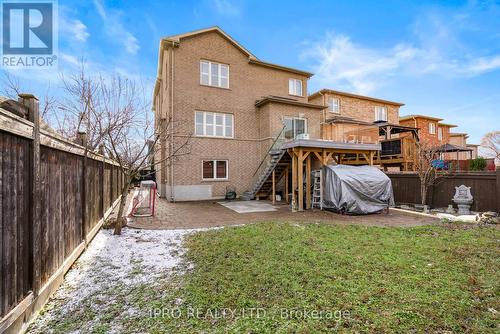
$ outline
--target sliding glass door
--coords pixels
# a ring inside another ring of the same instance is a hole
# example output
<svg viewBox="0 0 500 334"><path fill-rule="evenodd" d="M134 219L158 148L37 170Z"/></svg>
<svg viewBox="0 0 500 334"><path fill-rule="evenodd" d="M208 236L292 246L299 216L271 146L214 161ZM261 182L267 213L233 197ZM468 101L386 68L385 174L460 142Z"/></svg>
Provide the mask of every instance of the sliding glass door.
<svg viewBox="0 0 500 334"><path fill-rule="evenodd" d="M302 118L284 118L285 132L285 138L290 140L294 139L298 136L307 133L307 120Z"/></svg>

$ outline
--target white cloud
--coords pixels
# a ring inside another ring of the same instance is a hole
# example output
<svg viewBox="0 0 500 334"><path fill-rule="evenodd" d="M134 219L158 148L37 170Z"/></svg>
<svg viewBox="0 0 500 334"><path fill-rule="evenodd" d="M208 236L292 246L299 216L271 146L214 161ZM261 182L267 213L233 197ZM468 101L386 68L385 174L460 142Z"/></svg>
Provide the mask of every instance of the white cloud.
<svg viewBox="0 0 500 334"><path fill-rule="evenodd" d="M241 14L241 10L239 6L233 2L229 0L213 0L213 4L215 8L216 11L220 14L226 16L238 16Z"/></svg>
<svg viewBox="0 0 500 334"><path fill-rule="evenodd" d="M88 30L87 26L77 19L73 19L75 20L66 21L62 21L63 26L62 29L69 33L76 41L85 42L86 42L89 36Z"/></svg>
<svg viewBox="0 0 500 334"><path fill-rule="evenodd" d="M71 65L76 67L80 66L82 62L76 57L72 55L65 53L61 52L59 55L60 59Z"/></svg>
<svg viewBox="0 0 500 334"><path fill-rule="evenodd" d="M76 42L80 44L86 42L90 36L90 33L88 32L88 28L80 19L74 18L76 13L71 9L65 6L60 6L59 11L60 18L59 25L60 35L65 38L71 41Z"/></svg>
<svg viewBox="0 0 500 334"><path fill-rule="evenodd" d="M469 65L467 69L471 74L475 73L479 74L485 72L492 71L500 68L500 55L488 58L478 58L472 61Z"/></svg>
<svg viewBox="0 0 500 334"><path fill-rule="evenodd" d="M500 26L500 6L491 3L486 7L481 7L473 2L456 11L450 12L434 9L419 15L411 27L413 42L396 43L391 46L379 47L369 47L353 41L346 35L327 33L322 40L306 43L307 49L301 57L312 61L312 69L317 75L312 79L321 87L329 87L353 91L364 94L372 93L389 81L391 77L400 76L420 77L426 75L437 75L447 78L463 78L472 77L500 69L500 51L492 46L500 43L499 39L490 33L493 27Z"/></svg>
<svg viewBox="0 0 500 334"><path fill-rule="evenodd" d="M387 50L379 50L366 47L353 43L350 38L344 35L337 35L329 33L323 41L313 44L311 48L302 55L304 58L312 58L316 63L314 70L316 74L315 79L319 82L321 87L329 87L354 91L359 93L366 94L375 90L381 82L399 70L407 63L417 56L418 50L408 45L399 44Z"/></svg>
<svg viewBox="0 0 500 334"><path fill-rule="evenodd" d="M121 11L107 11L102 0L94 0L94 5L99 15L103 21L104 25L104 29L106 33L110 38L114 38L122 43L128 53L135 55L140 48L138 40L133 34L126 29L124 25L121 21Z"/></svg>
<svg viewBox="0 0 500 334"><path fill-rule="evenodd" d="M406 76L417 77L425 75L437 75L448 78L467 77L472 77L500 69L500 55L482 57L474 56L461 57L457 55L449 55L438 52L434 48L429 49L409 44L397 44L388 48L370 48L353 42L346 35L337 35L329 33L324 39L311 45L301 56L306 59L312 59L315 78L320 87L328 87L342 89L364 94L372 93L383 85L394 76Z"/></svg>

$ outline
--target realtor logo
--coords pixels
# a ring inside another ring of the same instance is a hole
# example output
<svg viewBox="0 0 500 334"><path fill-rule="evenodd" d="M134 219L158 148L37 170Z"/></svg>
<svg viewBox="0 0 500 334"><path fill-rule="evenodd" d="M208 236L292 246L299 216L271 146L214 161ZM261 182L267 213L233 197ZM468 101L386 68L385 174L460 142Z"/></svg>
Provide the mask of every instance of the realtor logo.
<svg viewBox="0 0 500 334"><path fill-rule="evenodd" d="M41 1L37 2L27 1L18 2L10 1L2 1L2 66L9 67L54 67L57 58L55 54L56 42L56 3L53 1Z"/></svg>

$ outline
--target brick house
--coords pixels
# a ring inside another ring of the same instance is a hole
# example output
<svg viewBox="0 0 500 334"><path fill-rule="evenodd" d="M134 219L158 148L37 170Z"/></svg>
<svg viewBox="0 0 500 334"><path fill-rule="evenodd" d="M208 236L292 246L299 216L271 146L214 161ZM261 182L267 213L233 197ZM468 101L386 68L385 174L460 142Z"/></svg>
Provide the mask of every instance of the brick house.
<svg viewBox="0 0 500 334"><path fill-rule="evenodd" d="M478 145L471 144L467 143L468 134L464 133L454 133L450 130L458 126L441 122L443 119L430 116L421 115L410 115L399 117L400 124L413 126L419 129L419 140L431 147L438 147L449 143L462 151L445 152L440 155L443 160L464 161L462 165L467 166L466 160L473 159L478 156Z"/></svg>
<svg viewBox="0 0 500 334"><path fill-rule="evenodd" d="M285 181L281 184L290 185L291 191L285 191L286 199L291 192L293 202L297 200L299 211L310 206L310 193L304 197L303 189L298 184L310 184L310 169L319 164L325 164L332 160L340 161L344 155L354 153L362 155L373 165L373 158L381 146L375 142L365 143L356 142L350 143L323 140L321 124L324 120L326 106L313 96L311 100L307 95L308 80L313 74L305 71L262 61L218 27L213 27L161 39L159 49L158 73L153 95L153 108L156 126L161 128L165 121L176 129L173 139L160 138L156 161L162 161L157 168L157 180L161 196L174 201L211 199L224 197L228 187L234 188L238 195L247 191L254 195L271 191L282 177ZM390 119L397 120L397 104L381 100L364 100L358 104L370 109L370 102L385 107ZM190 136L190 153L177 158L164 161L176 149L179 142ZM355 97L344 94L341 102L357 108ZM285 140L286 146L277 146Z"/></svg>
<svg viewBox="0 0 500 334"><path fill-rule="evenodd" d="M440 123L443 119L435 117L422 115L407 115L399 118L399 122L401 125L412 126L419 129L419 140L424 143L431 147L436 147L448 143L449 138L450 128L455 127L455 125Z"/></svg>

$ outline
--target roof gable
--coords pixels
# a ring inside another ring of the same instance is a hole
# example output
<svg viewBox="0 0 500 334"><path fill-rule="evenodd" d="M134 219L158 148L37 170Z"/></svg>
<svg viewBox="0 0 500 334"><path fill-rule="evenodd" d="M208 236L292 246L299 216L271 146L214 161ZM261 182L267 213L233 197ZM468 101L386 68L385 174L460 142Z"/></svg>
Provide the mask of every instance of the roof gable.
<svg viewBox="0 0 500 334"><path fill-rule="evenodd" d="M386 104L397 106L399 107L404 106L404 103L397 102L366 96L356 94L347 92L340 91L329 89L321 89L321 90L314 93L308 96L309 99L312 99L318 96L326 94L337 95L349 97L357 99L367 100L368 101Z"/></svg>
<svg viewBox="0 0 500 334"><path fill-rule="evenodd" d="M258 58L229 35L217 26L206 28L193 31L185 33L164 37L163 40L176 42L180 42L181 39L186 38L192 37L198 35L213 32L215 32L219 34L227 40L234 46L251 59L258 59Z"/></svg>

